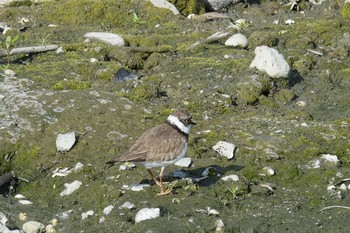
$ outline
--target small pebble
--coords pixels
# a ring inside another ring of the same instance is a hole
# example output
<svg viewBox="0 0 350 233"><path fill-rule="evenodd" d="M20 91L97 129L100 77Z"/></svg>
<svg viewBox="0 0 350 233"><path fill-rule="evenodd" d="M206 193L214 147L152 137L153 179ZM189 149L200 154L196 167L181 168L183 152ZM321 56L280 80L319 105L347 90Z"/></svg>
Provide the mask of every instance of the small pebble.
<svg viewBox="0 0 350 233"><path fill-rule="evenodd" d="M93 215L94 213L94 211L92 210L90 210L86 212L81 214L82 218L82 220L83 220Z"/></svg>
<svg viewBox="0 0 350 233"><path fill-rule="evenodd" d="M127 201L128 202L124 202L120 207L119 205L119 209L134 209L135 207L135 205L134 204Z"/></svg>
<svg viewBox="0 0 350 233"><path fill-rule="evenodd" d="M31 201L27 200L19 200L19 203L23 205L32 205L33 203Z"/></svg>
<svg viewBox="0 0 350 233"><path fill-rule="evenodd" d="M233 174L234 175L230 175L222 177L221 179L225 181L239 181L239 177L237 175Z"/></svg>
<svg viewBox="0 0 350 233"><path fill-rule="evenodd" d="M83 182L75 180L77 181L74 181L70 183L66 183L64 184L65 188L66 189L62 192L60 194L61 197L68 195L69 195L75 191L81 186L82 183Z"/></svg>
<svg viewBox="0 0 350 233"><path fill-rule="evenodd" d="M108 206L103 209L103 213L106 215L109 215L112 210L113 210L114 206L112 205L110 205Z"/></svg>

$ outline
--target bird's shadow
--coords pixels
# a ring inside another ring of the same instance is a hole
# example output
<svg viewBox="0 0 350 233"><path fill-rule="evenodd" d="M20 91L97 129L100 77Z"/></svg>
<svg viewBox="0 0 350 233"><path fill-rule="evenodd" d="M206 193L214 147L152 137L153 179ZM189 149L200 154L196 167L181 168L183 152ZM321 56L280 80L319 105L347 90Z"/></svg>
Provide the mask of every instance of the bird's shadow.
<svg viewBox="0 0 350 233"><path fill-rule="evenodd" d="M198 186L207 187L208 187L214 184L219 180L227 173L233 171L237 172L242 170L246 166L242 165L229 165L224 167L217 165L208 165L210 166L206 166L192 169L191 168L187 169L180 169L180 171L184 172L187 176L183 178L189 178L193 180ZM168 182L176 180L180 180L182 178L172 177L172 174L165 174L163 178L163 181ZM154 181L151 179L144 179L139 183L142 184L154 184ZM208 170L209 168L209 173L207 176L203 175L204 171Z"/></svg>

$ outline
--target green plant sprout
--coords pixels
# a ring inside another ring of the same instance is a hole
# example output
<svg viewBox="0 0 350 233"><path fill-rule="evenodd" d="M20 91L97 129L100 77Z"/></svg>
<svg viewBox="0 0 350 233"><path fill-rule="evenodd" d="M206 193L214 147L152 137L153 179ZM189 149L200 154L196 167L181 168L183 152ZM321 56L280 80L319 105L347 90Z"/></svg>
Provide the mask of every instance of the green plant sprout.
<svg viewBox="0 0 350 233"><path fill-rule="evenodd" d="M232 188L226 187L228 191L232 194L233 199L235 199L243 192L241 191L239 186L233 186Z"/></svg>
<svg viewBox="0 0 350 233"><path fill-rule="evenodd" d="M11 35L6 36L5 43L4 42L6 53L7 65L3 66L2 69L8 69L10 63L11 51L15 46L19 38L19 34L16 35L12 37Z"/></svg>
<svg viewBox="0 0 350 233"><path fill-rule="evenodd" d="M43 46L44 45L46 41L51 35L49 32L42 40L41 46L42 45Z"/></svg>
<svg viewBox="0 0 350 233"><path fill-rule="evenodd" d="M134 30L136 29L136 25L139 25L147 23L147 21L141 19L136 13L132 13L132 21L134 24Z"/></svg>

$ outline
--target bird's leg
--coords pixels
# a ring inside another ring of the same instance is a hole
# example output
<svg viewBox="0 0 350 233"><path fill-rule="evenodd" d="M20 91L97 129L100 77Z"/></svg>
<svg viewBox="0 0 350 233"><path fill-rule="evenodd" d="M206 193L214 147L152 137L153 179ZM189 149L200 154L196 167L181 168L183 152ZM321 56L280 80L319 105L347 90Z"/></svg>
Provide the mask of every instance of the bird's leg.
<svg viewBox="0 0 350 233"><path fill-rule="evenodd" d="M160 193L158 193L159 196L166 195L172 192L172 187L167 189L165 192L163 189L163 177L164 167L162 167L159 175L160 191Z"/></svg>
<svg viewBox="0 0 350 233"><path fill-rule="evenodd" d="M156 184L156 185L161 187L162 185L153 174L150 168L147 168L148 173L149 173Z"/></svg>

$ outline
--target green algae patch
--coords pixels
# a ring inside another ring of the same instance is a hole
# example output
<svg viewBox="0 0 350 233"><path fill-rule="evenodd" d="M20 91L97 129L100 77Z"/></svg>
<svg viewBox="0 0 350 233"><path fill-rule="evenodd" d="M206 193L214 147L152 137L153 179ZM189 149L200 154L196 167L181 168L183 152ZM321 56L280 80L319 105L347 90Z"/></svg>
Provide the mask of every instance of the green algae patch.
<svg viewBox="0 0 350 233"><path fill-rule="evenodd" d="M43 19L51 23L68 25L72 26L83 25L93 25L107 27L105 26L119 25L123 27L127 26L129 21L127 19L128 15L124 5L118 2L114 1L90 1L86 0L72 1L66 0L60 2L56 4L52 3L43 3L48 10L46 14L42 15Z"/></svg>
<svg viewBox="0 0 350 233"><path fill-rule="evenodd" d="M182 14L186 16L190 14L201 14L205 13L205 6L203 2L198 0L170 0L169 2L173 3L176 7L181 13Z"/></svg>
<svg viewBox="0 0 350 233"><path fill-rule="evenodd" d="M53 90L79 90L90 89L91 87L91 83L89 82L83 81L65 80L61 80L54 84L52 87Z"/></svg>
<svg viewBox="0 0 350 233"><path fill-rule="evenodd" d="M341 11L341 13L344 19L350 19L350 3L345 3L342 8Z"/></svg>
<svg viewBox="0 0 350 233"><path fill-rule="evenodd" d="M165 95L162 90L162 79L156 76L151 76L149 77L145 78L135 87L129 87L129 90L125 93L118 93L116 94L121 95L131 100L138 102L148 101L152 99L159 98L164 95Z"/></svg>

